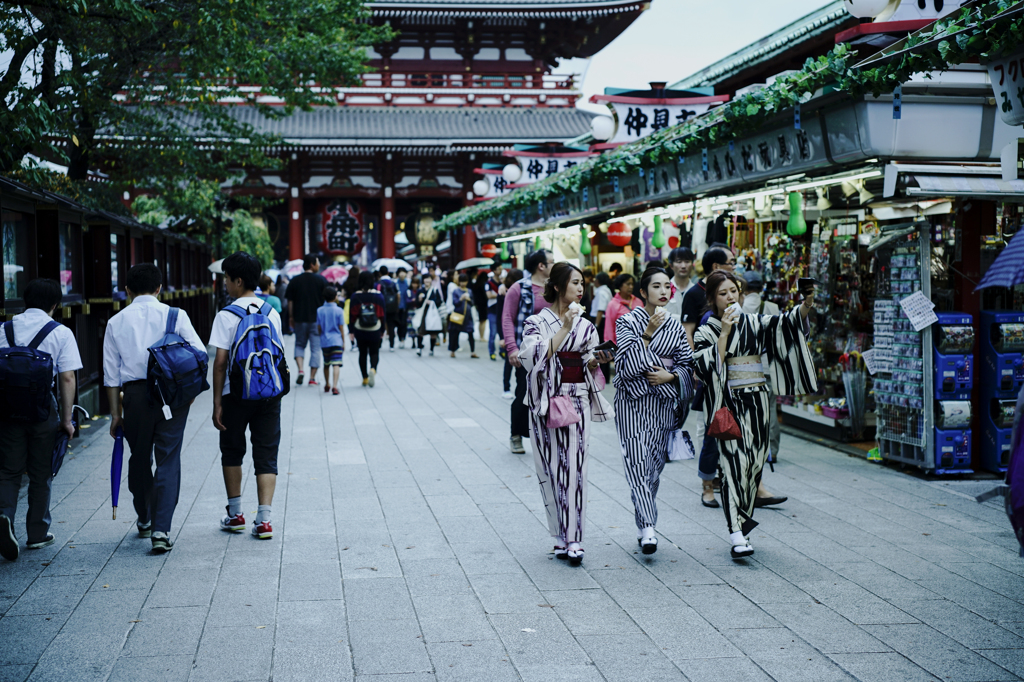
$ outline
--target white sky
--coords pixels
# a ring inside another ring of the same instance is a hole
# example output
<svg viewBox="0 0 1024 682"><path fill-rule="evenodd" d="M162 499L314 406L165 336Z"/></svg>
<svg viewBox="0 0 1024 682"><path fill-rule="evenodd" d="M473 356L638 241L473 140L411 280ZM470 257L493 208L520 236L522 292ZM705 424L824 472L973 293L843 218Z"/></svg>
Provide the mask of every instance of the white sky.
<svg viewBox="0 0 1024 682"><path fill-rule="evenodd" d="M615 40L590 60L568 60L557 71L586 74L582 87L585 95L579 102L583 108L607 113L606 107L587 104L590 95L603 93L605 87L647 89L649 81L677 81L740 49L808 13L829 4L828 0L652 0L651 6Z"/></svg>

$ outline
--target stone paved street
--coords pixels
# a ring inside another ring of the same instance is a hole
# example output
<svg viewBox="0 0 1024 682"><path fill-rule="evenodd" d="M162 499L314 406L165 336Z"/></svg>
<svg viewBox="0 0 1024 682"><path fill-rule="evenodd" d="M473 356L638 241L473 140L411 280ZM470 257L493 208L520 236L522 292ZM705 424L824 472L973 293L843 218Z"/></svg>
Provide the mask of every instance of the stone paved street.
<svg viewBox="0 0 1024 682"><path fill-rule="evenodd" d="M667 465L659 494L661 545L654 556L638 555L633 515L612 422L596 425L591 449L589 514L584 567L572 568L552 557L531 458L508 453L508 403L500 397L500 365L484 359L423 357L408 350L383 353L376 389L360 388L354 353L348 353L339 398L302 385L285 400L273 541L219 531L225 500L208 392L194 406L185 437L183 489L174 525L175 550L166 556L151 556L149 541L136 539L128 484L122 483L119 519L111 521L107 421L94 421L54 484L54 545L0 565L0 680L126 681L345 680L420 682L430 680L898 680L1014 681L1024 676L1024 566L1005 516L996 503L978 505L955 485L922 480L786 434L781 463L766 479L772 490L791 498L777 510L759 510L753 560L732 562L722 512L701 507L694 461ZM257 505L248 457L244 506L250 518ZM16 526L23 535L24 501Z"/></svg>

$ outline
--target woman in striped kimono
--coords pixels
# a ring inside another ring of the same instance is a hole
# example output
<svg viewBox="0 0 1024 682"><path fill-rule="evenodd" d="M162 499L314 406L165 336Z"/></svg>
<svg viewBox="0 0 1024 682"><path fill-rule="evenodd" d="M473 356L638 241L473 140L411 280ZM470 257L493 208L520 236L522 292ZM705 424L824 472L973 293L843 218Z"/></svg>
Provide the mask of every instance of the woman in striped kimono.
<svg viewBox="0 0 1024 682"><path fill-rule="evenodd" d="M605 381L597 363L610 361L612 355L594 350L599 341L595 327L580 315L582 308L578 305L584 291L582 271L567 263L558 263L552 267L543 297L553 306L526 319L519 356L528 375L527 405L530 412L531 427L530 431L537 475L547 516L549 531L554 539L556 557L569 560L572 565L580 565L584 552L582 548L587 494L586 486L587 454L591 421L604 421L612 416L611 407L600 394ZM566 415L578 421L562 426L554 425Z"/></svg>
<svg viewBox="0 0 1024 682"><path fill-rule="evenodd" d="M729 408L741 429L740 439L720 441L719 465L722 476L722 504L730 534L732 558L750 556L754 552L746 537L757 524L752 518L756 492L769 451L769 391L764 374L769 374L780 395L796 395L813 393L817 390L812 360L805 335L808 331L807 317L813 306L813 294L806 297L800 306L787 313L773 316L742 313L738 306L741 286L733 274L719 270L706 279L706 300L712 315L694 334L696 376L705 384L703 411L709 425L716 412L724 406ZM762 367L762 353L766 356L768 367Z"/></svg>
<svg viewBox="0 0 1024 682"><path fill-rule="evenodd" d="M693 357L680 320L664 310L671 297L671 279L664 269L650 266L641 277L638 293L645 305L619 318L616 323L615 388L615 420L627 479L630 485L640 546L644 554L653 554L657 548L655 529L657 514L655 499L659 485L659 478L666 462L669 434L673 429L681 427L680 418L685 419L685 407L693 396Z"/></svg>

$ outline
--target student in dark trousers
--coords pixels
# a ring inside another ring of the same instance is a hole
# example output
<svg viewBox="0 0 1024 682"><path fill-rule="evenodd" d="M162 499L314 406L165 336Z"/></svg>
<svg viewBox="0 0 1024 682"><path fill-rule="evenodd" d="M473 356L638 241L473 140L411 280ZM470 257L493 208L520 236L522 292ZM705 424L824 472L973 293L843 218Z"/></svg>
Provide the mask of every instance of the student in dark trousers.
<svg viewBox="0 0 1024 682"><path fill-rule="evenodd" d="M132 266L128 273L126 287L131 303L108 321L104 337L104 380L111 408L110 436L121 427L131 450L128 471L128 486L133 496L139 538L151 537L152 549L159 554L168 551L174 546L169 537L173 514L178 501L181 475L180 455L189 406L173 410L171 419L166 419L159 405L151 401L147 384L148 350L164 336L170 307L157 299L162 287L160 270L151 263ZM186 312L178 309L175 332L191 345L205 354L207 348L195 331ZM156 475L151 469L155 457Z"/></svg>
<svg viewBox="0 0 1024 682"><path fill-rule="evenodd" d="M247 449L245 431L249 429L257 485L258 511L250 533L260 539L270 539L273 534L271 522L271 507L276 486L278 452L281 438L280 416L281 397L249 401L232 394L228 375L230 354L241 317L229 311L222 310L215 316L209 344L216 349L213 372L213 423L220 433L220 445L223 476L228 500L227 515L221 519L220 529L232 532L244 532L246 523L242 509L242 462ZM261 270L260 262L251 254L237 252L224 259L222 266L227 293L236 300L232 304L248 311L259 311L265 303L254 294ZM271 309L268 318L280 335L281 317Z"/></svg>
<svg viewBox="0 0 1024 682"><path fill-rule="evenodd" d="M359 274L359 290L351 297L350 310L350 322L349 329L354 333L359 351L359 366L363 378L362 385L372 388L375 384L380 350L384 336L387 331L386 317L384 307L385 303L383 295L375 289L375 275L367 270Z"/></svg>
<svg viewBox="0 0 1024 682"><path fill-rule="evenodd" d="M38 549L54 543L54 536L48 532L51 522L49 506L51 489L51 464L55 436L60 430L73 437L72 413L76 388L75 371L83 367L76 341L70 329L54 321L52 315L62 298L61 285L51 279L36 279L27 285L23 294L26 310L11 321L0 326L0 348L30 345L49 324L50 329L36 346L38 351L49 354L53 363L53 374L60 388L60 411L52 400L47 419L36 424L0 420L0 555L11 562L19 557L19 544L13 528L22 476L26 471L29 477L26 528L27 549Z"/></svg>
<svg viewBox="0 0 1024 682"><path fill-rule="evenodd" d="M308 342L310 350L309 368L310 374L308 385L317 386L316 375L321 363L321 351L319 334L317 330L317 311L323 302L323 291L328 285L327 280L319 274L320 264L318 257L313 254L307 254L304 258L304 272L292 279L287 288L288 312L291 327L295 334L295 359L298 370L297 385L301 385L305 377L304 372L305 350Z"/></svg>

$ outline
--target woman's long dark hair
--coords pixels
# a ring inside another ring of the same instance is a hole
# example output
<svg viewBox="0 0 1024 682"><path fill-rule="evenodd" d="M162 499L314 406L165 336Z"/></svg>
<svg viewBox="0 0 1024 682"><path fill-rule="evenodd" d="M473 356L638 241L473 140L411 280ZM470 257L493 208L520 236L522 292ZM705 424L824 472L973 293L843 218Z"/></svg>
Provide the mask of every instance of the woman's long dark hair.
<svg viewBox="0 0 1024 682"><path fill-rule="evenodd" d="M581 269L567 262L561 262L554 265L551 269L544 291L544 300L551 304L555 304L559 298L566 290L574 271L583 276Z"/></svg>
<svg viewBox="0 0 1024 682"><path fill-rule="evenodd" d="M359 290L366 290L368 291L374 289L375 283L374 273L367 271L359 272L358 285Z"/></svg>
<svg viewBox="0 0 1024 682"><path fill-rule="evenodd" d="M656 265L649 265L641 276L639 286L634 289L635 293L645 304L647 303L646 290L654 276L659 275L665 275L671 281L671 277L665 269Z"/></svg>
<svg viewBox="0 0 1024 682"><path fill-rule="evenodd" d="M713 315L718 315L714 302L716 298L718 290L726 281L730 281L734 283L739 291L742 291L742 287L738 278L733 274L724 270L716 270L706 277L705 282L705 289L706 303L704 311L711 311Z"/></svg>

